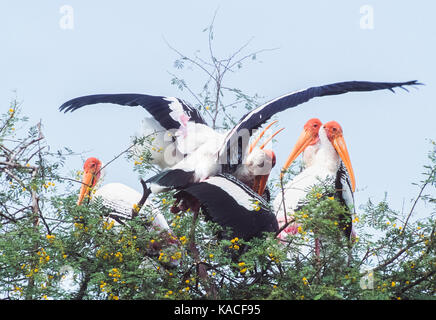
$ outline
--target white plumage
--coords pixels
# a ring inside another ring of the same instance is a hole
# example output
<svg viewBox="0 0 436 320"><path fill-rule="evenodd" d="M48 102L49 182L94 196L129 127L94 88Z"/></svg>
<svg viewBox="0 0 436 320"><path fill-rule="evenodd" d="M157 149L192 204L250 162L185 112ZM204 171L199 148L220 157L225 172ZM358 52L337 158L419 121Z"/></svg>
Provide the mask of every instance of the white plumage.
<svg viewBox="0 0 436 320"><path fill-rule="evenodd" d="M336 151L328 139L325 131L322 127L319 132L320 141L315 145L308 147L307 154L304 150L303 157L303 161L305 165L305 169L292 180L284 186L285 209L287 214L286 221L290 221L294 212L305 198L309 191L316 185L328 179L335 179L340 163L340 159ZM285 221L282 193L280 192L274 200L274 207L278 217L279 225L283 225Z"/></svg>
<svg viewBox="0 0 436 320"><path fill-rule="evenodd" d="M94 198L96 199L100 198L103 206L111 210L110 215L126 220L131 219L132 217L132 209L140 200L142 196L139 192L121 183L110 183L104 185L95 191ZM144 206L150 209L153 218L152 225L156 228L171 231L165 218L152 203L152 199L150 196L145 203Z"/></svg>

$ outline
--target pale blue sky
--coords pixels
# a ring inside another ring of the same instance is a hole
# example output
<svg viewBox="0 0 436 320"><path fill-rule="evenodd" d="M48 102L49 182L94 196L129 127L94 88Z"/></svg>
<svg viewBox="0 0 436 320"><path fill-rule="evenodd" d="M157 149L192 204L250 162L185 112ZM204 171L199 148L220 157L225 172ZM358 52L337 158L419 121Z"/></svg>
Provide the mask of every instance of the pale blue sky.
<svg viewBox="0 0 436 320"><path fill-rule="evenodd" d="M180 97L193 102L193 98L171 85L169 71L174 72L172 65L176 56L165 44L163 36L175 47L186 54L207 50L207 35L201 31L210 23L215 10L219 8L215 24L215 47L218 55L228 55L250 38L254 37L247 51L276 47L280 49L259 55L261 62L246 63L242 71L230 77L228 85L237 87L250 94L259 93L266 101L285 93L311 86L349 80L392 81L419 80L427 85L416 90L391 92L356 93L317 99L299 107L280 114L280 124L286 127L274 147L278 157L277 173L290 151L304 124L309 118L318 117L324 122L336 119L343 127L357 181L356 204L366 203L367 199L382 200L385 191L394 207L400 210L405 199L405 211L410 207L410 198L418 193L412 182L419 181L430 145L427 139L436 139L434 91L436 80L436 25L434 17L436 1L376 1L353 0L341 1L192 1L95 1L73 0L33 1L3 0L0 4L0 100L4 111L15 96L13 89L23 103L24 113L30 116L32 123L43 119L45 134L53 151L65 145L76 151L90 151L86 156L96 156L106 162L129 145L129 137L139 129L139 119L146 114L142 108L126 108L115 106L91 106L69 115L58 112L58 107L65 101L78 96L99 93L142 93ZM132 164L121 158L107 168L106 182L121 182L140 190ZM59 27L60 7L66 4L74 8L74 30L64 30ZM374 30L360 29L360 7L369 4L374 10ZM78 157L67 162L68 170L82 167L82 159ZM197 75L189 71L182 74L189 80Z"/></svg>

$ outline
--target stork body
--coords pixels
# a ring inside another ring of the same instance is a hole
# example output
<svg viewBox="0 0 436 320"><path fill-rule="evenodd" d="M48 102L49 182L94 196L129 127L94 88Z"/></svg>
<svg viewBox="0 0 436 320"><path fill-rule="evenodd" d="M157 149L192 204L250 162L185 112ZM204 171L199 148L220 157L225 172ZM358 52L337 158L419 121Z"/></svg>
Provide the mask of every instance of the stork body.
<svg viewBox="0 0 436 320"><path fill-rule="evenodd" d="M305 165L305 169L284 186L284 193L279 193L274 202L274 207L278 217L279 225L283 225L287 222L292 221L294 212L299 209L313 187L323 183L330 183L332 187L336 190L333 196L346 206L350 215L348 221L344 223L345 234L349 239L353 234L351 217L354 210L354 198L353 194L355 186L354 174L346 147L345 143L342 137L342 128L335 122L330 122L319 128L318 134L315 133L311 136L302 134L287 162L287 167L303 151L303 161ZM281 239L288 233L295 233L298 225L292 222L280 235ZM338 130L336 136L333 135L333 130ZM306 147L304 146L304 142L312 144Z"/></svg>
<svg viewBox="0 0 436 320"><path fill-rule="evenodd" d="M249 187L231 175L227 174L219 174L203 181L180 189L179 194L181 198L186 199L186 195L197 199L201 208L208 219L222 226L225 230L230 232L230 238L236 237L248 240L254 237L259 237L265 232L278 232L278 226L276 218L273 212L271 211L267 202Z"/></svg>
<svg viewBox="0 0 436 320"><path fill-rule="evenodd" d="M92 157L86 160L84 164L84 172L82 180L82 185L77 204L81 206L85 198L90 198L90 194L93 188L97 188L93 194L92 201L98 200L104 209L110 209L106 219L114 225L123 225L129 220L133 219L136 207L143 197L143 195L135 190L121 183L112 183L106 184L100 187L98 183L102 176L102 164L99 159ZM151 227L158 232L163 240L156 243L156 250L158 246L173 246L175 251L177 249L178 241L169 226L165 218L160 211L153 203L153 199L148 197L144 205L147 209L148 213L146 219L147 221L151 221ZM171 261L172 265L178 264L178 261Z"/></svg>

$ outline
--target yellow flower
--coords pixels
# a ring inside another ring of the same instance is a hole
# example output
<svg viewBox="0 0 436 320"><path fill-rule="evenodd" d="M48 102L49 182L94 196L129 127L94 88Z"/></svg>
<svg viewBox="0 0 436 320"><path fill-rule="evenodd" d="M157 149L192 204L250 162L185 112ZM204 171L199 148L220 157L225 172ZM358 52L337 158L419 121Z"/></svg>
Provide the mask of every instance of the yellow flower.
<svg viewBox="0 0 436 320"><path fill-rule="evenodd" d="M315 195L317 199L319 199L323 196L322 195L321 193L316 193L316 195Z"/></svg>
<svg viewBox="0 0 436 320"><path fill-rule="evenodd" d="M245 262L241 262L237 264L241 267L244 266L245 266Z"/></svg>
<svg viewBox="0 0 436 320"><path fill-rule="evenodd" d="M14 109L10 108L9 111L9 113L14 113Z"/></svg>
<svg viewBox="0 0 436 320"><path fill-rule="evenodd" d="M247 269L248 268L244 268L240 270L241 275L242 274L246 273Z"/></svg>
<svg viewBox="0 0 436 320"><path fill-rule="evenodd" d="M139 206L135 203L134 205L133 203L133 210L136 212L140 211L139 210Z"/></svg>
<svg viewBox="0 0 436 320"><path fill-rule="evenodd" d="M306 277L303 277L302 280L304 285L308 285L308 281Z"/></svg>
<svg viewBox="0 0 436 320"><path fill-rule="evenodd" d="M211 254L210 253L209 258L213 258L214 256L215 255Z"/></svg>
<svg viewBox="0 0 436 320"><path fill-rule="evenodd" d="M396 286L396 282L392 281L391 286L394 287Z"/></svg>
<svg viewBox="0 0 436 320"><path fill-rule="evenodd" d="M189 287L185 287L185 289L184 289L186 292L190 290L190 288Z"/></svg>
<svg viewBox="0 0 436 320"><path fill-rule="evenodd" d="M182 244L184 244L188 241L187 240L186 236L183 236L178 239L180 240Z"/></svg>
<svg viewBox="0 0 436 320"><path fill-rule="evenodd" d="M332 197L328 197L329 200L334 200L334 199L333 195Z"/></svg>
<svg viewBox="0 0 436 320"><path fill-rule="evenodd" d="M188 279L184 282L187 284L191 283L190 282L190 280Z"/></svg>
<svg viewBox="0 0 436 320"><path fill-rule="evenodd" d="M50 234L46 235L46 238L49 240L53 240L55 237L55 235L48 235Z"/></svg>

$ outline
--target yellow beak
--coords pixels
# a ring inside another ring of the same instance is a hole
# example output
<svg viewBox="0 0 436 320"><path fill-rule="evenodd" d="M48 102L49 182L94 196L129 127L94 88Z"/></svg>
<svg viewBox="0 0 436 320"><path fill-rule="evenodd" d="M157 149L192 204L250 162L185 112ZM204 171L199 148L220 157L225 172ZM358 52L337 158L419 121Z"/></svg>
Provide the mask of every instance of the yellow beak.
<svg viewBox="0 0 436 320"><path fill-rule="evenodd" d="M355 185L356 185L354 173L351 163L350 158L345 141L342 135L333 139L332 143L335 149L344 163L349 174L352 186L352 191L355 192Z"/></svg>
<svg viewBox="0 0 436 320"><path fill-rule="evenodd" d="M81 205L85 196L89 194L91 188L96 184L97 180L95 174L89 172L85 172L83 177L82 180L82 185L80 191L79 197L77 203L77 205Z"/></svg>
<svg viewBox="0 0 436 320"><path fill-rule="evenodd" d="M288 158L283 167L280 175L280 179L282 179L284 174L289 167L292 163L305 149L313 141L313 137L311 133L309 131L303 130Z"/></svg>

